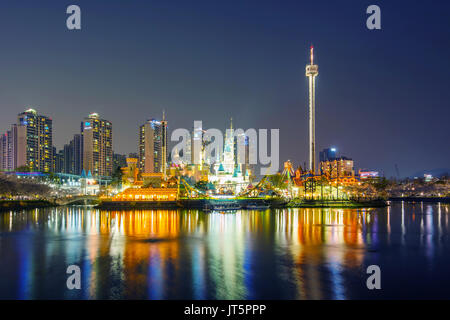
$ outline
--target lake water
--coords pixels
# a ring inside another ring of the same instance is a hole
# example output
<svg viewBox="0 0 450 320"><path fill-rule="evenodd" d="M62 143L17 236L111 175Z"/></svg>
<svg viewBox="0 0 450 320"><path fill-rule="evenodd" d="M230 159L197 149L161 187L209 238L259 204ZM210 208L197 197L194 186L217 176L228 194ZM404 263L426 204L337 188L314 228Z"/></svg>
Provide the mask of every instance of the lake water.
<svg viewBox="0 0 450 320"><path fill-rule="evenodd" d="M238 211L234 214L206 213L195 210L152 210L106 211L83 207L65 207L0 213L0 299L359 299L450 298L450 272L449 205L421 203L415 204L396 202L390 208L374 209L291 209L252 211ZM378 265L381 270L381 290L368 290L366 284L368 265ZM68 276L66 270L69 265L78 265L81 271L81 290L68 290L66 283Z"/></svg>

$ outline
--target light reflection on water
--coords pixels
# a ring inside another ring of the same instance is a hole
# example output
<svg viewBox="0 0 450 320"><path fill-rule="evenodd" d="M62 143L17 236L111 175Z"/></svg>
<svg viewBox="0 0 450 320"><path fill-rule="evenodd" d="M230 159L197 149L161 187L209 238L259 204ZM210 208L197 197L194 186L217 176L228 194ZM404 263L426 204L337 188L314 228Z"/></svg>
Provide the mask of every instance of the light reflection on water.
<svg viewBox="0 0 450 320"><path fill-rule="evenodd" d="M448 218L450 206L441 204L420 204L394 203L391 208L375 209L291 209L256 211L238 211L232 214L212 213L208 214L195 210L155 210L103 211L80 207L35 210L0 214L0 298L28 299L43 298L70 299L340 299L377 298L449 298L450 283L446 274L450 260ZM382 272L382 290L374 292L366 288L366 267L371 264L380 265ZM81 290L67 290L65 269L72 264L80 265L82 271Z"/></svg>

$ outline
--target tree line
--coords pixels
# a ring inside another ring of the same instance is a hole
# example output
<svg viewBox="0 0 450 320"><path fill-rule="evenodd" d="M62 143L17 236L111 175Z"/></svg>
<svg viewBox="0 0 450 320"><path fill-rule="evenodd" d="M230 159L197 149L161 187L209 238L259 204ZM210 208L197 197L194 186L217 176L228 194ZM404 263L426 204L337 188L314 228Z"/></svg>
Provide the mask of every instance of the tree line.
<svg viewBox="0 0 450 320"><path fill-rule="evenodd" d="M41 196L48 195L51 190L49 186L24 179L19 179L16 177L7 175L0 173L0 196L6 197L21 196L27 196L34 195Z"/></svg>

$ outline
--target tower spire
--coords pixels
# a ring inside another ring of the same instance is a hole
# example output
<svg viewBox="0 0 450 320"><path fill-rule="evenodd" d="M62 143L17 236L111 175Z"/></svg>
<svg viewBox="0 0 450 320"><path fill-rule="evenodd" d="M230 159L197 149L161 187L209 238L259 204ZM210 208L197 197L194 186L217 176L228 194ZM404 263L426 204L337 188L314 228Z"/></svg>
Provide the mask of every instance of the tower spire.
<svg viewBox="0 0 450 320"><path fill-rule="evenodd" d="M232 130L233 129L232 116L230 119L230 129Z"/></svg>
<svg viewBox="0 0 450 320"><path fill-rule="evenodd" d="M314 60L313 62L314 58L314 49L313 45L311 45L310 50L310 61L311 63L309 64L313 65L314 63L313 64Z"/></svg>

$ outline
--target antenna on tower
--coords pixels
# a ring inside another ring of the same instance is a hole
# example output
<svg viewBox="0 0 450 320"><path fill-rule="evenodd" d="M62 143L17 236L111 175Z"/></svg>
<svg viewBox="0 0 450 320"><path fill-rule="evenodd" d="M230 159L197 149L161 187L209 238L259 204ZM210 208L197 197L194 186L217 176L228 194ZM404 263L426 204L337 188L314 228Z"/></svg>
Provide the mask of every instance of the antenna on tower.
<svg viewBox="0 0 450 320"><path fill-rule="evenodd" d="M163 109L162 120L163 121L165 121L165 109Z"/></svg>
<svg viewBox="0 0 450 320"><path fill-rule="evenodd" d="M313 45L311 45L310 50L310 57L311 65L315 64L313 62L314 58L314 54L313 53L314 49Z"/></svg>

